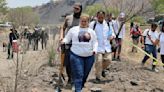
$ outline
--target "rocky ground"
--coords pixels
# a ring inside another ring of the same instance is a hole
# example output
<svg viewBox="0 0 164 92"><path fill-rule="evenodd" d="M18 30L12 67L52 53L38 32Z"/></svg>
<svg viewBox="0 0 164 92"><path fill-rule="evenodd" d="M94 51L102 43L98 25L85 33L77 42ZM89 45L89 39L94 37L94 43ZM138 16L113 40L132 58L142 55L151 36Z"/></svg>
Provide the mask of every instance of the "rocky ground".
<svg viewBox="0 0 164 92"><path fill-rule="evenodd" d="M100 90L103 92L164 92L164 69L160 66L158 66L159 72L157 73L151 71L151 66L150 62L145 65L145 67L140 67L140 62L143 57L143 53L137 52L139 53L131 53L131 46L129 46L130 37L126 35L126 41L125 39L122 54L123 56L121 57L122 61L121 62L113 61L109 67L107 71L107 76L101 80L103 81L99 83L95 83L95 73L94 66L90 74L87 82L84 89L83 88L83 92L97 92L95 91L90 91L93 90ZM31 49L24 54L19 53L19 72L18 81L17 92L55 92L56 88L57 87L59 83L58 84L59 77L58 79L60 60L59 61L60 57L59 58L60 53L56 50L58 45L57 44L57 40L60 36L56 35L54 40L53 41L52 36L49 41L49 49L45 50L41 50L41 47L39 47L39 51L32 51L32 49ZM8 33L0 31L0 92L14 92L15 78L16 63L17 59L16 60L16 55L15 53L14 59L9 59L11 60L6 59L7 57L7 52L3 52L2 47L2 42L7 42L8 40ZM60 17L66 13L70 13L72 6L66 5L65 1L64 1L60 4L55 4L51 2L46 6L42 8L42 13L40 9L40 12L41 22L46 23L54 24L59 22L59 20L63 21ZM55 53L54 57L55 57L54 61L52 66L49 65L49 52L51 51L50 47L52 46ZM62 92L72 92L70 88L66 88L64 84L64 87L61 88ZM77 0L80 1L87 1L85 0ZM67 9L67 12L65 12L65 9ZM68 78L65 75L66 79ZM98 0L96 1L100 1L102 0Z"/></svg>
<svg viewBox="0 0 164 92"><path fill-rule="evenodd" d="M107 71L107 76L101 80L103 81L99 83L95 83L94 68L92 70L89 77L84 89L83 88L83 92L91 92L91 90L100 90L103 92L164 92L164 69L160 66L158 66L159 72L157 73L151 71L150 63L146 63L145 67L141 67L139 62L136 62L141 60L137 57L139 57L139 53L135 54L128 52L128 54L123 53L122 60L121 62L115 61L112 62ZM55 49L56 53L55 59L53 63L53 66L49 66L48 61L48 50L44 50L34 51L30 50L25 54L19 54L19 68L18 87L18 92L55 92L55 88L57 87L59 83L58 84L59 77L58 79L60 61L59 63L59 54L56 50L56 47ZM14 86L15 73L16 59L16 55L13 60L8 60L6 59L7 55L7 52L2 52L2 46L0 46L0 92L13 92ZM71 89L67 88L65 86L61 88L62 92L72 92ZM49 44L51 44L55 41L55 43L58 36L57 34L54 41L53 40L49 41ZM57 47L57 43L53 46Z"/></svg>

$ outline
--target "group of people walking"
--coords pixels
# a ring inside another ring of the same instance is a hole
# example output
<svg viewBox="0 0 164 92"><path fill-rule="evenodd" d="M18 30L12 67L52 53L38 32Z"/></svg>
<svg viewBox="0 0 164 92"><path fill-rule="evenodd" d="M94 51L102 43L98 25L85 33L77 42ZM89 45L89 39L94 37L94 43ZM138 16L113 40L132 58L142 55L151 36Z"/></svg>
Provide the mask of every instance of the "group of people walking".
<svg viewBox="0 0 164 92"><path fill-rule="evenodd" d="M146 29L143 33L142 36L142 40L141 38L143 46L141 47L144 47L145 52L149 54L152 54L155 59L153 59L152 68L153 71L158 72L157 68L156 67L157 63L160 63L156 61L158 60L154 60L157 59L157 49L159 44L159 47L160 51L159 51L161 55L161 59L163 64L162 65L164 68L164 58L163 60L164 56L163 58L164 50L164 45L163 45L164 43L163 39L164 35L163 36L164 30L164 21L162 24L162 28L160 32L160 33L156 30L158 26L157 24L153 23L152 22L151 27L150 29ZM144 66L144 65L149 58L149 56L147 55L145 55L142 61L142 66Z"/></svg>
<svg viewBox="0 0 164 92"><path fill-rule="evenodd" d="M96 18L91 21L89 15L85 14L82 14L82 6L80 3L76 3L73 7L73 11L74 11L72 15L67 16L62 27L61 26L60 35L60 42L63 48L61 53L64 54L64 64L63 64L66 68L66 72L68 76L68 80L67 85L72 85L70 86L75 87L75 92L81 92L83 87L85 86L85 83L94 63L95 63L95 81L100 82L102 77L106 77L106 70L113 59L114 60L120 61L121 52L122 44L125 34L125 13L120 13L117 19L112 19L112 14L108 14L107 19L106 16L107 14L102 10L98 11L96 15ZM144 46L144 50L149 54L151 54L152 53L154 58L157 58L157 49L156 51L157 44L160 44L160 50L162 62L164 63L164 22L162 25L162 29L160 35L158 34L156 30L157 26L156 24L152 24L150 29L146 30L142 33L138 25L132 26L130 32L131 35L133 40L133 43L137 45L139 41L139 37L141 36L141 41ZM142 65L144 65L149 56L145 55L142 61ZM156 66L154 63L152 66L152 70L156 72ZM131 52L135 52L137 51L135 47L133 47Z"/></svg>
<svg viewBox="0 0 164 92"><path fill-rule="evenodd" d="M36 27L34 28L34 32L32 33L30 32L28 27L27 26L20 32L18 32L15 28L11 28L10 30L11 32L9 34L8 50L8 55L7 59L12 59L14 54L12 53L21 51L21 53L24 52L22 53L26 53L26 52L28 49L29 51L31 44L34 51L39 49L38 48L39 44L38 46L39 41L41 41L41 45L42 49L46 49L47 47L47 42L49 37L48 30L41 28Z"/></svg>
<svg viewBox="0 0 164 92"><path fill-rule="evenodd" d="M125 30L125 24L122 24L123 20L124 22L125 14L123 13L120 14L118 20L106 20L106 14L105 12L101 10L97 12L96 16L96 20L90 22L90 16L86 14L82 14L82 5L79 3L77 3L73 6L74 12L72 15L67 16L63 25L61 28L60 33L60 42L62 46L64 48L61 52L65 54L64 61L64 66L66 67L66 71L68 76L68 80L67 85L71 85L75 88L75 92L81 92L82 88L83 88L85 83L95 61L96 77L96 81L99 82L101 81L101 77L105 77L106 73L105 72L112 60L112 40L116 39L116 42L119 43L117 47L114 51L115 52L114 57L119 60L120 60L120 56L122 41L123 36L124 38ZM122 25L124 26L122 28L119 32L118 30L121 24ZM116 53L118 49L118 53L116 54Z"/></svg>

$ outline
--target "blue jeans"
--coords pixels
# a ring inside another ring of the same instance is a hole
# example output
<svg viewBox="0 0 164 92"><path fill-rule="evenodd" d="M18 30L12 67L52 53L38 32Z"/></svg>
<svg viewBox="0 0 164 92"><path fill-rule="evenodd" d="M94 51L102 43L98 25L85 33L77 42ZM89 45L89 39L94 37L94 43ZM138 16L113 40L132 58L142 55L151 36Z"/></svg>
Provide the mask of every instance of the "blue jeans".
<svg viewBox="0 0 164 92"><path fill-rule="evenodd" d="M157 53L156 46L152 45L145 45L145 50L148 54L152 54L154 58L157 58ZM144 65L149 58L149 56L145 55L142 61L142 62ZM155 68L155 65L151 65L154 66L151 68ZM153 62L155 61L154 59Z"/></svg>
<svg viewBox="0 0 164 92"><path fill-rule="evenodd" d="M95 60L95 59L94 55L86 57L82 57L77 55L72 52L70 54L70 60L72 75L73 83L75 87L75 92L81 92L82 88L83 88L89 74L89 72L90 72Z"/></svg>

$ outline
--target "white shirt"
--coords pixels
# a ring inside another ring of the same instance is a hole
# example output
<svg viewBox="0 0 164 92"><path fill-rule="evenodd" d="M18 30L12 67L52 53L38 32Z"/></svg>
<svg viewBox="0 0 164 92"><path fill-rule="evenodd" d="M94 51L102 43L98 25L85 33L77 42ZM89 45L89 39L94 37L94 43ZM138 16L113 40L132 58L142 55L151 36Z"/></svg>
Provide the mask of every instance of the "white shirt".
<svg viewBox="0 0 164 92"><path fill-rule="evenodd" d="M159 37L160 43L160 54L163 55L164 55L164 32L160 33L160 37L159 35L160 39Z"/></svg>
<svg viewBox="0 0 164 92"><path fill-rule="evenodd" d="M97 52L100 53L105 53L105 50L107 52L111 52L111 46L108 35L108 32L111 31L108 26L107 21L106 23L105 19L101 25L99 22L96 22L96 25L94 30L95 30L97 36L98 44ZM92 28L92 30L95 23L95 21L94 21L90 23L90 28ZM112 36L116 36L115 35L113 31L112 29Z"/></svg>
<svg viewBox="0 0 164 92"><path fill-rule="evenodd" d="M153 45L153 44L148 37L148 33L153 41L154 41L158 39L159 35L157 31L153 32L153 31L150 30L152 29L146 29L143 33L143 34L141 35L146 36L145 43L145 44L152 45Z"/></svg>
<svg viewBox="0 0 164 92"><path fill-rule="evenodd" d="M71 28L68 32L63 40L63 42L67 44L71 41L72 41L71 51L75 54L79 56L86 57L93 55L93 52L97 52L97 37L95 33L96 32L89 28L81 28L78 26L74 26L76 27ZM91 37L90 41L88 42L79 42L79 37L78 39L79 33L80 31L84 31L89 33Z"/></svg>
<svg viewBox="0 0 164 92"><path fill-rule="evenodd" d="M114 32L114 24L115 20L111 20L109 23L112 30ZM116 33L114 33L114 34L115 34Z"/></svg>
<svg viewBox="0 0 164 92"><path fill-rule="evenodd" d="M119 29L121 25L119 21L117 20L113 20L112 23L113 23L113 27L115 34L118 34ZM124 38L125 34L125 30L126 32L125 28L125 24L123 24L122 28L119 34L118 38Z"/></svg>

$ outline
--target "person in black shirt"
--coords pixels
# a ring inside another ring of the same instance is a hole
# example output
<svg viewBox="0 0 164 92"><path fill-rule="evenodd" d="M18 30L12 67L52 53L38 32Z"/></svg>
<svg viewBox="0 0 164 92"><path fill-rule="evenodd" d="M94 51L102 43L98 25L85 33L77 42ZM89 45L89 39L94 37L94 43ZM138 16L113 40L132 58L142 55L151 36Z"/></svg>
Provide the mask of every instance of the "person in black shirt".
<svg viewBox="0 0 164 92"><path fill-rule="evenodd" d="M19 34L17 32L17 30L16 30L12 28L12 29L9 30L12 32L9 33L9 37L8 50L8 55L7 59L13 58L12 44L13 39L14 40L17 40L19 38Z"/></svg>

